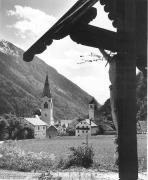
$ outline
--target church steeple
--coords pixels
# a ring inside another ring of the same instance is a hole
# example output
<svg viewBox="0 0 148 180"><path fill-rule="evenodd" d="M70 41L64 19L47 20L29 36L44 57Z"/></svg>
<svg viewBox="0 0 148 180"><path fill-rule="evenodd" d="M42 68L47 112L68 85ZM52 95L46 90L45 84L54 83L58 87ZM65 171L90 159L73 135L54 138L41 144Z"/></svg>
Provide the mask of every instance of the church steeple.
<svg viewBox="0 0 148 180"><path fill-rule="evenodd" d="M46 80L45 80L43 92L42 97L48 96L46 97L51 98L51 94L49 86L48 75L47 73L46 78Z"/></svg>
<svg viewBox="0 0 148 180"><path fill-rule="evenodd" d="M41 111L41 119L44 121L50 126L50 125L54 125L53 109L53 103L50 90L48 78L48 75L46 75L46 77L44 87L42 96Z"/></svg>

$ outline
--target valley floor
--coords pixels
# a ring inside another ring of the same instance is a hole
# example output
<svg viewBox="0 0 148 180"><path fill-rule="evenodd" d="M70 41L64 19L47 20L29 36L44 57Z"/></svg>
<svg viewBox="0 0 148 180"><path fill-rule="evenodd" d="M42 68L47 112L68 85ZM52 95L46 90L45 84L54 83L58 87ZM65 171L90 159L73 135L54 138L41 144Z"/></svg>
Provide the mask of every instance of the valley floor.
<svg viewBox="0 0 148 180"><path fill-rule="evenodd" d="M57 137L52 139L36 140L38 139L16 141L18 142L17 143L20 147L22 149L25 151L29 151L37 153L42 152L47 152L51 154L56 157L65 157L70 153L69 148L73 146L76 147L86 142L86 138L84 137L77 137L73 136L69 137L64 136L66 137ZM88 144L92 146L94 150L95 156L94 158L97 163L100 164L101 169L110 170L110 171L115 170L114 164L115 148L114 139L115 141L115 136L113 135L101 135L97 136L93 136L88 139ZM147 139L147 135L145 134L139 134L138 136L137 134L138 144L138 154L139 170L144 172L147 168L147 147L146 143Z"/></svg>
<svg viewBox="0 0 148 180"><path fill-rule="evenodd" d="M54 171L49 172L55 177L62 177L62 180L119 180L117 170L114 166L114 157L115 147L114 142L115 136L111 135L101 135L97 136L89 137L88 144L92 146L94 150L95 155L94 159L100 166L93 166L92 169L87 169L81 168L61 170L58 169ZM11 141L11 143L18 146L22 150L26 152L33 152L35 153L46 152L52 155L53 158L66 157L70 153L69 148L73 146L76 147L82 144L87 142L85 137L55 137L57 138L50 139L36 140L38 139L25 140ZM146 141L148 135L144 134L137 135L138 143L138 152L139 174L139 180L147 180L146 170L147 172L147 150ZM22 172L7 170L0 169L0 180L4 179L11 180L15 179L22 180L37 180L41 174L38 170L36 174L35 172ZM1 144L1 148L5 144L7 144L7 141ZM54 180L60 180L59 178Z"/></svg>
<svg viewBox="0 0 148 180"><path fill-rule="evenodd" d="M51 175L53 175L53 179L56 180L56 177L58 179L59 177L63 178L60 180L118 180L118 173L116 172L100 172L92 170L86 170L88 171L81 169L83 170L75 171L74 170L72 171L54 172L50 172ZM34 180L38 180L41 175L41 173L32 173L22 172L12 171L4 170L0 170L0 180ZM138 174L139 180L147 180L147 176L146 172L142 172Z"/></svg>

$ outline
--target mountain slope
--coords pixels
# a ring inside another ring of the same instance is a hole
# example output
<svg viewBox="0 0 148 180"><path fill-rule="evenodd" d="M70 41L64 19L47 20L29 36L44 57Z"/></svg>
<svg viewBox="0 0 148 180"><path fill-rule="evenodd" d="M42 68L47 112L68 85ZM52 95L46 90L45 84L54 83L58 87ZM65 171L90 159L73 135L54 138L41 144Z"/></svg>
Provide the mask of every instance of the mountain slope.
<svg viewBox="0 0 148 180"><path fill-rule="evenodd" d="M56 119L71 119L77 117L84 116L88 114L88 103L92 97L76 85L66 78L57 72L55 69L48 65L36 56L32 62L27 63L22 60L23 52L22 50L15 46L11 43L3 40L4 41L0 41L0 114L10 112L14 112L19 115L24 116L31 115L33 109L40 107L40 99L43 89L43 87L47 71L48 71L48 74L51 91L53 97L54 107L54 115Z"/></svg>
<svg viewBox="0 0 148 180"><path fill-rule="evenodd" d="M136 95L137 111L136 118L139 123L144 124L145 124L144 128L145 130L146 124L144 122L142 123L141 121L147 121L147 77L144 76L142 72L139 72L136 77ZM98 111L100 115L100 119L103 119L103 122L105 118L109 124L110 122L111 126L113 126L111 112L110 99L107 99L104 104L105 105L100 106L99 110ZM142 129L142 124L141 127Z"/></svg>

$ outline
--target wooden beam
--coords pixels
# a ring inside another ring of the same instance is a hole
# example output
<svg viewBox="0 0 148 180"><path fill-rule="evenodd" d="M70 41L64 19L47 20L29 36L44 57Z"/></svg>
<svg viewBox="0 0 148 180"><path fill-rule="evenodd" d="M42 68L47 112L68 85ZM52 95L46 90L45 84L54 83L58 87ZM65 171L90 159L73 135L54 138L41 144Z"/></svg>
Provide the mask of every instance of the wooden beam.
<svg viewBox="0 0 148 180"><path fill-rule="evenodd" d="M127 39L125 38L126 36L122 34L119 37L116 32L111 31L94 26L90 25L82 25L80 24L76 27L72 29L74 30L70 32L70 35L71 39L79 44L81 44L87 46L104 49L109 50L115 52L126 52L127 50L127 46L125 46L129 43L130 39Z"/></svg>

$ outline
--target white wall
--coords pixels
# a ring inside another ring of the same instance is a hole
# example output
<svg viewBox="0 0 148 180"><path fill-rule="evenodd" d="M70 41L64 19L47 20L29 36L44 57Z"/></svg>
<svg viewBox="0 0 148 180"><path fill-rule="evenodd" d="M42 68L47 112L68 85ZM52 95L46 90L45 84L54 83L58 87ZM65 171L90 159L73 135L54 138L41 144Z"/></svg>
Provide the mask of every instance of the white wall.
<svg viewBox="0 0 148 180"><path fill-rule="evenodd" d="M75 135L78 136L86 136L87 134L91 135L91 126L87 123L84 121L81 122L76 125L76 131ZM90 129L85 129L88 128Z"/></svg>
<svg viewBox="0 0 148 180"><path fill-rule="evenodd" d="M47 127L45 126L35 126L34 129L34 137L36 138L43 139L41 138L46 138L46 131Z"/></svg>

